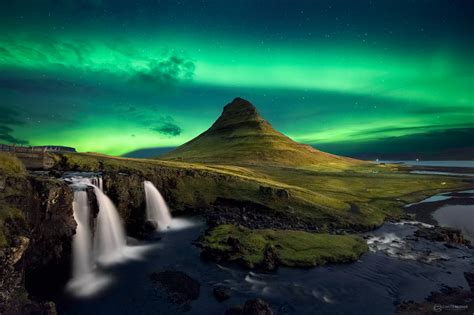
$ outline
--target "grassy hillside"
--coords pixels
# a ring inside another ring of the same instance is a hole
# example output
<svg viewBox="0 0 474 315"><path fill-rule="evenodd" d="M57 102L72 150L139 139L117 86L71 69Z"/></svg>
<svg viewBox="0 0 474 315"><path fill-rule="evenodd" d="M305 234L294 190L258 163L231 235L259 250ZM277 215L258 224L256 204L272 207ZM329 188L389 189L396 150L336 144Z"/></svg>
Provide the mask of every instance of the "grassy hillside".
<svg viewBox="0 0 474 315"><path fill-rule="evenodd" d="M402 208L404 204L420 200L441 191L446 191L468 187L467 183L455 178L409 174L399 171L396 166L384 165L355 165L342 170L328 171L326 167L296 168L269 166L250 166L208 165L171 161L122 158L91 154L69 153L55 155L58 167L63 169L110 172L128 174L139 174L142 178L157 181L161 176L172 180L172 184L158 184L159 188L163 189L174 209L194 208L203 208L214 203L217 198L224 198L248 201L268 207L277 215L290 215L305 221L315 222L321 227L362 228L366 229L379 225L388 217L396 217L402 213ZM262 192L262 187L275 191L286 191L288 196L269 195Z"/></svg>

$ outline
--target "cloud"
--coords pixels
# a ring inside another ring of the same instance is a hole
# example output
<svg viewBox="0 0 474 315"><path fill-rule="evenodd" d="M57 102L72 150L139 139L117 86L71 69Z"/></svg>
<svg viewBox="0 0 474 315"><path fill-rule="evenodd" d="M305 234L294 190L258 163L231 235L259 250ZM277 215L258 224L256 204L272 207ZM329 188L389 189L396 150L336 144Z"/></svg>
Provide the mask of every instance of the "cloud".
<svg viewBox="0 0 474 315"><path fill-rule="evenodd" d="M449 114L469 114L473 115L474 114L474 110L469 106L452 106L446 107L432 106L428 106L426 107L419 107L409 110L410 113L415 114L425 115L444 114L448 113Z"/></svg>
<svg viewBox="0 0 474 315"><path fill-rule="evenodd" d="M474 132L474 128L452 128L454 129L428 131L407 135L366 140L358 141L345 141L339 142L314 144L314 147L324 151L336 154L360 157L373 159L377 158L394 159L436 158L457 159L471 159L474 146L472 135Z"/></svg>
<svg viewBox="0 0 474 315"><path fill-rule="evenodd" d="M1 141L12 144L19 144L26 145L30 143L26 140L20 139L15 137L11 134L13 131L13 129L9 127L4 125L0 125L0 141Z"/></svg>
<svg viewBox="0 0 474 315"><path fill-rule="evenodd" d="M24 123L21 119L21 117L20 113L13 109L6 107L0 106L0 124L9 125L23 125Z"/></svg>
<svg viewBox="0 0 474 315"><path fill-rule="evenodd" d="M409 132L413 134L416 133L433 132L441 130L450 129L464 128L465 126L461 124L439 124L441 125L417 126L400 127L392 126L384 127L380 128L376 128L364 130L352 133L351 136L355 137L360 136L372 136L376 137L378 135L382 136L382 138L386 138L385 134L395 132Z"/></svg>
<svg viewBox="0 0 474 315"><path fill-rule="evenodd" d="M161 134L174 137L180 135L182 132L182 128L172 122L165 122L161 124L163 125L156 127L150 129Z"/></svg>
<svg viewBox="0 0 474 315"><path fill-rule="evenodd" d="M7 107L2 106L0 109L0 141L9 143L14 144L26 144L30 143L26 140L20 139L12 135L14 131L10 126L16 126L25 124L21 119L21 114L15 110Z"/></svg>
<svg viewBox="0 0 474 315"><path fill-rule="evenodd" d="M149 61L148 70L138 71L132 78L133 81L141 83L156 84L160 85L165 84L176 83L180 81L187 81L193 78L195 69L195 65L192 60L173 51L171 54L159 60L153 60Z"/></svg>

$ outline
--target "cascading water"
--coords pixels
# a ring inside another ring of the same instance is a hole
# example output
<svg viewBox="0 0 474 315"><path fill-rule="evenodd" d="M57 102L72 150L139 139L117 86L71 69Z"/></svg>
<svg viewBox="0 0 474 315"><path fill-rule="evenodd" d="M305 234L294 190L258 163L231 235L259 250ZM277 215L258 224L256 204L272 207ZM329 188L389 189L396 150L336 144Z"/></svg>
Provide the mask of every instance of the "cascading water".
<svg viewBox="0 0 474 315"><path fill-rule="evenodd" d="M90 228L90 209L88 203L87 194L86 190L74 191L73 211L74 213L74 218L77 223L76 235L75 233L72 246L73 252L73 279L79 279L83 276L91 272L92 268L92 259L91 254L92 240L92 236Z"/></svg>
<svg viewBox="0 0 474 315"><path fill-rule="evenodd" d="M74 218L77 223L76 233L73 238L72 279L68 284L68 288L74 295L81 296L87 296L95 293L103 288L110 283L111 278L100 272L96 267L96 262L104 264L120 261L124 258L127 253L130 257L130 251L123 253L126 246L126 237L122 223L115 207L110 199L102 192L103 188L103 184L102 178L92 173L72 173L64 179L69 182L74 192L73 210ZM89 205L87 188L92 186L98 202L99 212L95 224L91 224L92 217ZM91 230L91 226L95 226L95 231Z"/></svg>
<svg viewBox="0 0 474 315"><path fill-rule="evenodd" d="M99 206L99 211L96 226L96 231L94 237L94 250L93 250L95 259L100 262L109 262L118 258L121 254L122 249L126 246L126 235L119 216L115 207L111 200L96 186L94 186L94 190Z"/></svg>
<svg viewBox="0 0 474 315"><path fill-rule="evenodd" d="M144 181L145 194L146 198L146 206L147 220L155 222L160 230L163 230L171 226L172 218L169 209L165 201L160 193L156 187L149 181Z"/></svg>
<svg viewBox="0 0 474 315"><path fill-rule="evenodd" d="M102 177L94 177L90 179L92 180L91 181L92 185L97 186L102 192L103 190L103 181Z"/></svg>

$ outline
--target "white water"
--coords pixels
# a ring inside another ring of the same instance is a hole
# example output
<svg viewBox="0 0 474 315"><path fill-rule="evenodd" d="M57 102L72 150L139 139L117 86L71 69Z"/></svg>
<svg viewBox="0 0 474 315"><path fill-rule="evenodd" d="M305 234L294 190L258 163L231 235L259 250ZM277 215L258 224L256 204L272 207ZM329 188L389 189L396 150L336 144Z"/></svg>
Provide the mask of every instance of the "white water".
<svg viewBox="0 0 474 315"><path fill-rule="evenodd" d="M88 204L87 193L86 191L76 191L74 194L73 208L74 214L74 218L77 223L76 233L73 238L72 248L73 250L73 279L78 279L82 276L91 272L92 268L92 259L91 255L92 241L92 236L90 228L90 209Z"/></svg>
<svg viewBox="0 0 474 315"><path fill-rule="evenodd" d="M73 238L72 277L67 287L75 296L89 296L98 292L103 289L112 282L112 278L100 272L96 267L96 262L103 264L117 262L126 258L131 258L137 254L136 249L130 251L126 246L126 238L124 229L122 223L115 207L110 199L102 192L103 186L103 182L101 177L83 177L75 175L66 179L70 183L74 191L74 199L73 204L74 218L77 223L76 233ZM99 206L99 212L95 224L95 231L91 230L91 216L86 187L93 187Z"/></svg>
<svg viewBox="0 0 474 315"><path fill-rule="evenodd" d="M102 177L93 177L91 180L92 185L97 186L102 192L103 190L103 181Z"/></svg>
<svg viewBox="0 0 474 315"><path fill-rule="evenodd" d="M150 181L145 181L144 184L146 199L146 206L147 220L154 221L158 225L158 229L163 230L167 229L172 224L172 218L168 207L165 201L160 193L154 185Z"/></svg>
<svg viewBox="0 0 474 315"><path fill-rule="evenodd" d="M96 186L94 186L94 190L99 206L99 212L97 218L96 229L94 237L94 256L97 261L105 263L112 262L120 258L122 250L126 245L126 235L121 220L115 207L111 200Z"/></svg>

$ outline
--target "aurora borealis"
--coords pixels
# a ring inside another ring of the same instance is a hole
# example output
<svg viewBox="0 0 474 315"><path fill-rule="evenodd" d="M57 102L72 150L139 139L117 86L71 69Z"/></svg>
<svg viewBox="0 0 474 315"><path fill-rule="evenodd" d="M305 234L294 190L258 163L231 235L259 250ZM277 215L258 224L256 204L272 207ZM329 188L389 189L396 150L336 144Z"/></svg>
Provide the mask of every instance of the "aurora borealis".
<svg viewBox="0 0 474 315"><path fill-rule="evenodd" d="M474 51L473 34L474 6L472 1L371 1L367 0L355 1L163 1L37 0L3 4L0 13L0 142L36 145L50 144L72 146L79 150L118 155L137 149L180 145L208 128L220 113L224 105L237 96L248 99L279 130L296 140L338 153L347 154L381 150L393 152L438 146L445 150L473 147L474 113Z"/></svg>

